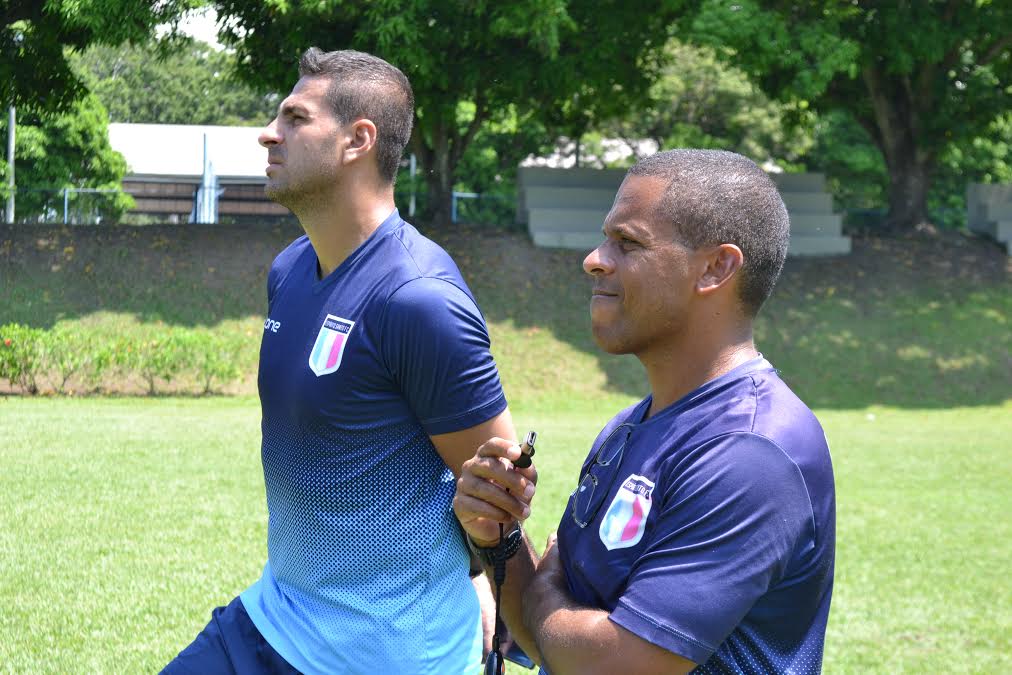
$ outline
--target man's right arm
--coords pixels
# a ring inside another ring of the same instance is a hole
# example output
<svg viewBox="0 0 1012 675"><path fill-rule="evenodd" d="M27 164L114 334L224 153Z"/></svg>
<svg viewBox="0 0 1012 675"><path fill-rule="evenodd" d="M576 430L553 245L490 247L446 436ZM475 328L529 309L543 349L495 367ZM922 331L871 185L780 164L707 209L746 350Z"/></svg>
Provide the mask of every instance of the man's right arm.
<svg viewBox="0 0 1012 675"><path fill-rule="evenodd" d="M555 675L574 673L686 673L697 665L674 653L654 645L611 621L608 612L578 605L569 594L556 545L550 542L543 560L538 557L526 535L520 550L508 563L500 610L513 638L533 660L547 668L546 659ZM520 448L511 441L493 438L481 446L473 458L464 463L454 500L454 511L471 540L480 547L493 547L498 543L500 522L506 532L528 517L537 477L534 467L519 470L510 463L520 457ZM492 569L486 566L486 574L492 577Z"/></svg>
<svg viewBox="0 0 1012 675"><path fill-rule="evenodd" d="M494 437L481 446L474 457L464 463L453 502L453 508L465 531L475 545L482 547L495 547L499 541L500 523L504 532L510 532L517 523L522 523L530 515L530 504L538 476L533 465L525 469L516 468L510 462L519 459L521 453L518 445L514 442ZM536 662L541 663L535 640L523 623L523 595L534 577L539 558L525 533L520 549L507 563L505 583L502 588L500 612L515 642ZM485 571L492 581L493 570L487 565Z"/></svg>

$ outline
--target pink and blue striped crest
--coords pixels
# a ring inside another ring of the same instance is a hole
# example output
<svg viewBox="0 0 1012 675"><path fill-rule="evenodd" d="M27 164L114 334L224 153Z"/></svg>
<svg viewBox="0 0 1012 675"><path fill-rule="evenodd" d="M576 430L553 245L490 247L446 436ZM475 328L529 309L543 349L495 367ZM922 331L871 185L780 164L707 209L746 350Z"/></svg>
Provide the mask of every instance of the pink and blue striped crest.
<svg viewBox="0 0 1012 675"><path fill-rule="evenodd" d="M600 539L609 550L632 547L637 544L642 538L652 503L653 482L642 476L633 474L628 477L616 494L603 517L599 529Z"/></svg>
<svg viewBox="0 0 1012 675"><path fill-rule="evenodd" d="M319 377L336 371L340 366L351 330L355 322L328 314L324 321L310 355L308 363L312 371Z"/></svg>

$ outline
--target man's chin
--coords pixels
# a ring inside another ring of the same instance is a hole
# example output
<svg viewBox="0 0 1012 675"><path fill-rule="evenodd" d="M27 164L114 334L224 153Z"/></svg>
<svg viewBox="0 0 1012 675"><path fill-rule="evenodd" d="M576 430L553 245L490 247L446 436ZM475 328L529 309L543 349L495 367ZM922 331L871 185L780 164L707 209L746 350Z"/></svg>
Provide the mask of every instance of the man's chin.
<svg viewBox="0 0 1012 675"><path fill-rule="evenodd" d="M288 207L288 198L290 195L290 191L285 189L283 186L268 182L264 187L264 195L269 199L283 206Z"/></svg>
<svg viewBox="0 0 1012 675"><path fill-rule="evenodd" d="M597 346L604 352L615 355L619 355L629 353L628 345L622 338L602 328L592 325L592 335Z"/></svg>

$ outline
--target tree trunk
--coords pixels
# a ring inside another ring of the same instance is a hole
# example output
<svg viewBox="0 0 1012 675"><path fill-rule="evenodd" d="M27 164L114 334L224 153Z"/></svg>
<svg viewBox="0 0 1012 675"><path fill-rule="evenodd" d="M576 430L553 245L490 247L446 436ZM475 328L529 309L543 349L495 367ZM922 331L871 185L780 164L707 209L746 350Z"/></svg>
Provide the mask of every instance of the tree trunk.
<svg viewBox="0 0 1012 675"><path fill-rule="evenodd" d="M909 78L888 76L872 67L866 67L862 73L872 105L872 116L861 121L870 134L883 155L889 174L889 209L886 220L890 228L900 231L909 230L928 222L927 199L935 166L936 153L926 148L920 140L920 109L931 103L923 95L914 92Z"/></svg>
<svg viewBox="0 0 1012 675"><path fill-rule="evenodd" d="M456 105L443 110L433 107L428 119L418 120L411 138L411 147L420 161L427 190L427 202L422 217L436 228L451 223L453 194L456 171L463 154L487 116L483 100L478 98L475 116L461 133L455 118Z"/></svg>
<svg viewBox="0 0 1012 675"><path fill-rule="evenodd" d="M897 230L908 230L929 222L927 207L927 199L931 181L930 168L917 156L918 152L894 152L892 157L887 157L890 178L889 191L889 208L887 216L887 223L890 228Z"/></svg>
<svg viewBox="0 0 1012 675"><path fill-rule="evenodd" d="M423 221L437 227L444 226L451 221L452 197L455 165L451 166L451 158L449 148L449 140L442 124L431 124L426 134L417 124L412 136L410 145L420 164L420 170L426 189L426 197L420 216Z"/></svg>

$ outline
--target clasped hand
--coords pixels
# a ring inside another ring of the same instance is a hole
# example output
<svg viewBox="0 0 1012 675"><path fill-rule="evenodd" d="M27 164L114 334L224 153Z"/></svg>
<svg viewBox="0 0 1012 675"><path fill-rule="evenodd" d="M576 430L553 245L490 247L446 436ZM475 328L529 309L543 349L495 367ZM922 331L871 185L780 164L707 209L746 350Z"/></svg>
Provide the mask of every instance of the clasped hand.
<svg viewBox="0 0 1012 675"><path fill-rule="evenodd" d="M494 547L499 541L500 523L508 531L516 522L524 522L531 513L530 505L536 491L537 471L533 465L527 468L517 468L511 462L520 458L521 450L515 442L499 438L492 438L479 447L475 455L464 463L453 502L453 510L464 529L477 546Z"/></svg>

